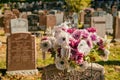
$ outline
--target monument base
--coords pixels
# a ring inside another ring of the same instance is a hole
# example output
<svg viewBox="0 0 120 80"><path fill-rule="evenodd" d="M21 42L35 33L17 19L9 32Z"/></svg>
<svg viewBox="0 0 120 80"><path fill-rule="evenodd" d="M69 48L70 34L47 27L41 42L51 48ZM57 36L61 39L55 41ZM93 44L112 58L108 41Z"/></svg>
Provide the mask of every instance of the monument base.
<svg viewBox="0 0 120 80"><path fill-rule="evenodd" d="M10 71L5 72L9 75L25 75L23 76L32 75L37 75L38 74L38 70L36 69L32 70L22 70Z"/></svg>
<svg viewBox="0 0 120 80"><path fill-rule="evenodd" d="M75 70L71 72L64 71L60 70L57 69L54 64L48 66L43 69L42 78L42 80L104 80L104 67L98 64L94 63L92 63L90 67L90 64L87 69L82 71L83 70Z"/></svg>

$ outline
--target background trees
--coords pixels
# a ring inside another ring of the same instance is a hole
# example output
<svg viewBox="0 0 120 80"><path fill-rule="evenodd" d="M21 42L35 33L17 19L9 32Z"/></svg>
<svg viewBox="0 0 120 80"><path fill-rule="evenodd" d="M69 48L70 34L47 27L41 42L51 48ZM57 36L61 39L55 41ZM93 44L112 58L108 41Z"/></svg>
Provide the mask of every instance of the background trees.
<svg viewBox="0 0 120 80"><path fill-rule="evenodd" d="M70 10L72 10L78 12L81 10L86 8L90 6L91 0L65 0L65 1L67 4Z"/></svg>

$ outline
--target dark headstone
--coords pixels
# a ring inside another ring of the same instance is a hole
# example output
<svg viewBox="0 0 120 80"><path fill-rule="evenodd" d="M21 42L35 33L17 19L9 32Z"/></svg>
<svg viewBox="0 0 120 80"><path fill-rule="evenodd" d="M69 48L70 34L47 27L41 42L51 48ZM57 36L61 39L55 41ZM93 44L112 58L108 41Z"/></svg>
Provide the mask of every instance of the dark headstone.
<svg viewBox="0 0 120 80"><path fill-rule="evenodd" d="M33 15L28 15L28 30L31 31L36 31L40 30L39 25L39 16L35 14L31 14Z"/></svg>

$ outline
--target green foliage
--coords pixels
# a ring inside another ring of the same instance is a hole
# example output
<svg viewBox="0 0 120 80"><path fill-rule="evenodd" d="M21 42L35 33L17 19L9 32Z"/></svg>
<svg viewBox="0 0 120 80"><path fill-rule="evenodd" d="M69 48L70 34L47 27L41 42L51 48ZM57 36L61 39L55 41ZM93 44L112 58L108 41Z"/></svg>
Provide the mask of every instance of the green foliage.
<svg viewBox="0 0 120 80"><path fill-rule="evenodd" d="M78 12L81 10L82 10L90 6L91 0L65 0L68 5L69 6L71 10Z"/></svg>

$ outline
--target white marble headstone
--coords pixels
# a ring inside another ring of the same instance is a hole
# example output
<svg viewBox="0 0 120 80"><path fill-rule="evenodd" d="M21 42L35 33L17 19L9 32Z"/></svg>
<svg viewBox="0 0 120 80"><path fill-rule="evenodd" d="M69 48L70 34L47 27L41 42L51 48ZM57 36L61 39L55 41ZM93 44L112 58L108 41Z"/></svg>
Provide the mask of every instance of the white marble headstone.
<svg viewBox="0 0 120 80"><path fill-rule="evenodd" d="M113 16L111 14L107 14L106 17L106 29L107 33L111 33L112 35L113 31Z"/></svg>
<svg viewBox="0 0 120 80"><path fill-rule="evenodd" d="M26 19L19 18L17 19L11 19L11 33L17 33L28 32L28 20Z"/></svg>

